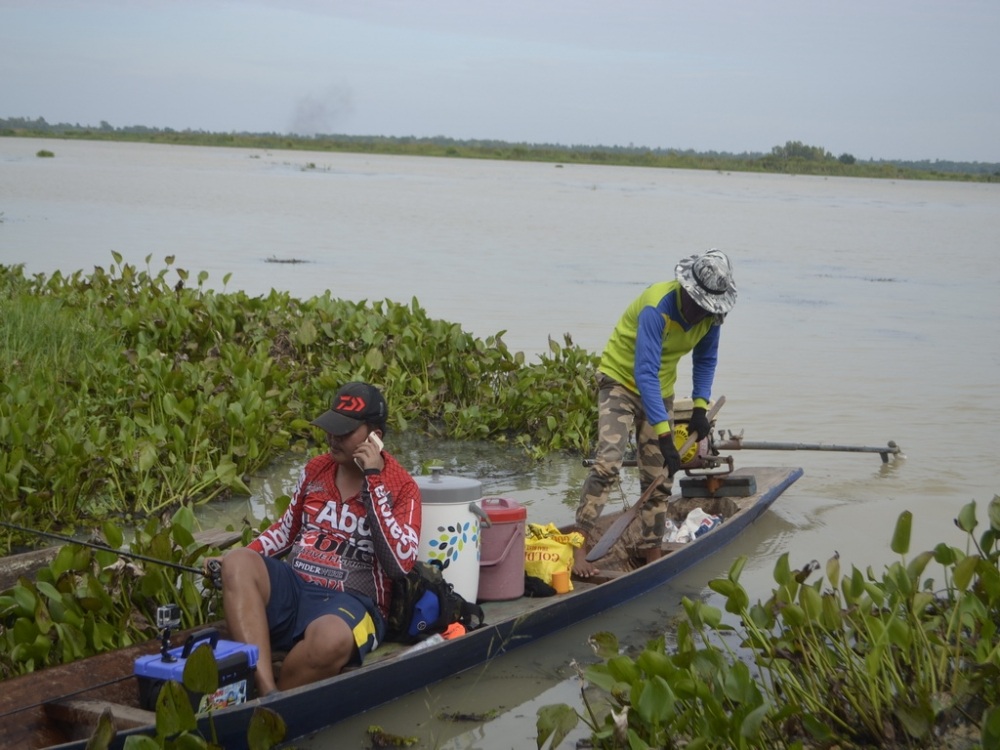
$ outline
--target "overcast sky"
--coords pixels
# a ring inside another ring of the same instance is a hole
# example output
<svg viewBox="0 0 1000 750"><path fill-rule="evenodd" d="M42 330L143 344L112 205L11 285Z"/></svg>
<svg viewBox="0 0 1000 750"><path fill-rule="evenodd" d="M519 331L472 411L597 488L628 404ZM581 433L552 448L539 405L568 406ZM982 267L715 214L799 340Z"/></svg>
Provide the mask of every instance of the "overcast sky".
<svg viewBox="0 0 1000 750"><path fill-rule="evenodd" d="M620 145L756 153L793 140L862 158L1000 162L1000 0L305 0L224 2L220 0L0 0L0 117L43 117L51 123L138 125L195 130L433 136L573 145Z"/></svg>

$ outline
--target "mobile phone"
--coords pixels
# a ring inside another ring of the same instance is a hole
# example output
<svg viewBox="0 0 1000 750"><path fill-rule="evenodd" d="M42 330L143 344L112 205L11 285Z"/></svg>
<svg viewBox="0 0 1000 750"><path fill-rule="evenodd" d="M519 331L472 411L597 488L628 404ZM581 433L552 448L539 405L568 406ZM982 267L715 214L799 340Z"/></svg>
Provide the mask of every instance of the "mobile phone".
<svg viewBox="0 0 1000 750"><path fill-rule="evenodd" d="M383 449L383 443L377 434L373 432L365 439L375 445L380 453ZM355 458L355 462L360 469L364 470L364 468L360 461Z"/></svg>

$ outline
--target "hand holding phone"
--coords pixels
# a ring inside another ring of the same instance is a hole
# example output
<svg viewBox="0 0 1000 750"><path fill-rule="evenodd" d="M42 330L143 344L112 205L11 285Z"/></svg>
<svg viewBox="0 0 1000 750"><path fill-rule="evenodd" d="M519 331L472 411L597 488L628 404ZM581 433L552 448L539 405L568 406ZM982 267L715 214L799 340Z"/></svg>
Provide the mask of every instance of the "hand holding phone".
<svg viewBox="0 0 1000 750"><path fill-rule="evenodd" d="M362 445L365 443L369 443L375 446L376 450L380 454L383 449L383 443L376 433L372 432L368 436ZM355 456L355 464L364 472L366 468L359 458Z"/></svg>

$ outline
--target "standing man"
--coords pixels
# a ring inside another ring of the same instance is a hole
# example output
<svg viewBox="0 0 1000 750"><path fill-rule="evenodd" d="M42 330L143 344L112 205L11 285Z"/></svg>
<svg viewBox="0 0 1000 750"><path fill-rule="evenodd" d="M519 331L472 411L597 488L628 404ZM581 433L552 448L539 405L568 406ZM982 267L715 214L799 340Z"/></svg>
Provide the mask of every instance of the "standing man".
<svg viewBox="0 0 1000 750"><path fill-rule="evenodd" d="M574 574L583 578L593 575L597 568L586 560L596 524L605 506L611 485L617 478L631 434L635 435L641 486L644 492L651 482L661 482L641 510L641 540L639 550L647 562L661 557L667 504L674 476L682 463L673 438L671 417L678 362L686 354L692 352L694 409L688 430L702 440L710 431L706 410L711 397L722 321L735 304L737 292L729 259L723 252L715 249L685 258L676 265L674 280L652 284L628 306L611 335L602 356L596 376L599 391L598 446L594 464L584 484L576 514L577 523L588 542L575 550Z"/></svg>
<svg viewBox="0 0 1000 750"><path fill-rule="evenodd" d="M227 624L233 638L259 647L256 677L259 696L337 675L347 664L358 664L384 637L393 579L405 576L417 559L421 521L419 487L405 469L380 446L388 415L386 402L378 389L366 383L352 382L339 388L329 409L311 423L326 431L329 451L307 462L283 516L246 547L234 550L222 558L222 591ZM287 652L277 681L272 670L272 649ZM277 559L288 552L286 561Z"/></svg>

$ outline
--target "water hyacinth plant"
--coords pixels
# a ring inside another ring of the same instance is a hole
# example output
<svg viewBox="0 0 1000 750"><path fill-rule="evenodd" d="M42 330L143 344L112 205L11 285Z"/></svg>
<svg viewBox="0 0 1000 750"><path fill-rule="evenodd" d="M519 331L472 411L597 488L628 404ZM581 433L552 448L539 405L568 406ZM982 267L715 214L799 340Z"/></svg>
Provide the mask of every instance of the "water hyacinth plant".
<svg viewBox="0 0 1000 750"><path fill-rule="evenodd" d="M592 640L604 661L584 669L583 678L605 696L603 705L594 705L584 692L585 717L564 705L546 706L538 713L538 747L556 747L582 719L590 728L595 748L785 748L840 747L927 748L958 747L949 738L972 730L976 741L966 747L1000 748L1000 546L1000 495L989 503L989 526L978 537L975 501L962 508L955 522L969 537L966 550L945 544L909 557L911 513L900 514L890 545L899 558L880 574L854 567L844 575L836 555L825 563L825 576L809 581L822 567L813 561L796 570L783 555L774 567L775 587L767 600L753 604L739 580L745 558L738 559L726 577L709 583L725 600L725 610L740 619L738 629L725 623L722 609L685 598L685 620L679 625L674 648L668 651L663 636L650 642L637 657L620 653L616 638L600 633ZM925 576L932 563L941 567L941 580ZM727 635L737 635L740 646L733 648Z"/></svg>
<svg viewBox="0 0 1000 750"><path fill-rule="evenodd" d="M390 406L391 428L462 440L514 441L536 458L552 451L588 451L597 417L592 384L597 357L564 340L532 364L505 346L501 333L480 340L456 324L429 318L418 303L347 301L325 295L301 301L278 291L259 297L208 290L204 272L195 279L168 258L162 271L140 270L113 252L114 266L85 274L25 277L20 266L0 266L0 447L0 517L42 530L112 517L140 518L185 504L206 502L225 493L248 494L246 478L284 452L314 450L323 440L308 419L327 408L330 394L348 380L369 380L382 386ZM0 533L0 554L14 541L9 533Z"/></svg>
<svg viewBox="0 0 1000 750"><path fill-rule="evenodd" d="M0 474L0 518L23 528L67 533L103 527L110 548L121 548L120 527L136 530L131 551L196 565L203 550L192 549L190 524L161 525L162 519L225 494L249 494L247 478L283 453L322 450L323 436L308 420L328 407L329 396L347 380L368 380L380 384L390 405L391 429L461 440L512 441L536 458L554 450L583 453L591 446L597 413L592 388L597 357L573 345L568 336L533 363L506 348L501 334L479 340L456 324L429 318L415 298L408 304L341 300L325 295L302 301L275 290L261 298L206 289L207 276L173 268L172 256L160 271L136 268L113 252L113 266L84 273L25 276L21 266L0 266ZM104 569L119 561L115 554L70 548L36 582L25 580L0 595L0 678L156 636L148 621L154 601L180 596L187 626L201 625L209 614L206 601L191 594L192 581L148 568L130 578L134 566L120 565L116 575ZM0 555L41 542L38 536L4 527L0 532Z"/></svg>
<svg viewBox="0 0 1000 750"><path fill-rule="evenodd" d="M217 592L204 585L202 576L173 567L122 558L114 551L123 545L122 529L108 521L103 527L107 551L69 544L62 546L53 561L38 572L34 580L23 577L11 588L0 593L0 679L150 640L156 635L155 614L158 605L177 604L183 627L190 628L206 623L219 607ZM196 542L193 532L195 521L190 508L181 508L166 520L153 516L135 530L129 552L198 570L203 556L218 553L218 549Z"/></svg>

